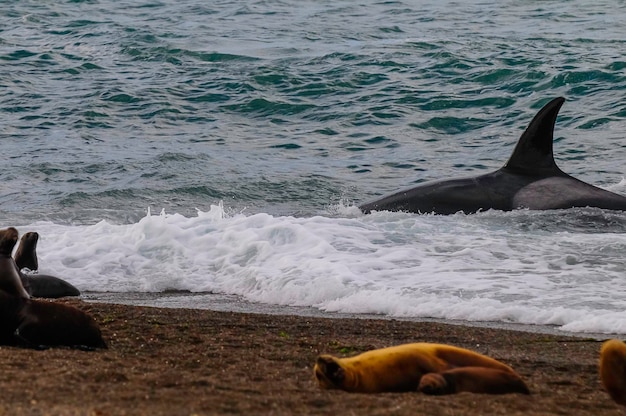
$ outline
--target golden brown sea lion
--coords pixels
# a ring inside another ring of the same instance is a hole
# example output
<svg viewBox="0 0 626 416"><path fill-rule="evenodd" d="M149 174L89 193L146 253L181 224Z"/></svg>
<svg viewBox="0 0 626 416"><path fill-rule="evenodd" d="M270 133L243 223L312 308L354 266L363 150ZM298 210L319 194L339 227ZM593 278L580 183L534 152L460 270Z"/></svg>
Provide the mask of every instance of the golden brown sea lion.
<svg viewBox="0 0 626 416"><path fill-rule="evenodd" d="M420 391L427 394L448 394L466 392L495 394L516 393L529 394L528 388L517 373L510 367L496 360L469 350L443 344L415 343L368 351L353 357L339 358L328 355L319 355L314 368L314 373L320 387L326 389L340 389L350 392L370 393L412 391Z"/></svg>
<svg viewBox="0 0 626 416"><path fill-rule="evenodd" d="M600 376L603 385L613 400L618 404L626 406L626 344L619 340L613 339L605 342L601 348L599 368Z"/></svg>

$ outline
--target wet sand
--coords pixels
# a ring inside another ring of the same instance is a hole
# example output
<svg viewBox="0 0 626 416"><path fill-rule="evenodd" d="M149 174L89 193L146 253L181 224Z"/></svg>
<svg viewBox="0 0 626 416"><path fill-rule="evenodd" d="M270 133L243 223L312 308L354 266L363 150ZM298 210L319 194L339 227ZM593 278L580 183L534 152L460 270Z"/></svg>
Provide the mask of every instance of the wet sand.
<svg viewBox="0 0 626 416"><path fill-rule="evenodd" d="M0 347L0 388L2 392L0 415L190 415L194 414L353 415L504 415L527 414L556 415L626 415L626 410L612 402L600 384L597 366L601 340L595 339L436 323L373 319L332 319L319 317L146 307L84 302L80 300L60 300L85 310L97 318L110 349L91 352L61 348L40 351L4 346ZM510 365L523 376L532 392L531 396L513 394L500 396L466 394L432 397L417 393L354 394L319 389L313 379L312 366L318 354L352 355L363 351L409 342L435 342L456 345L489 355Z"/></svg>

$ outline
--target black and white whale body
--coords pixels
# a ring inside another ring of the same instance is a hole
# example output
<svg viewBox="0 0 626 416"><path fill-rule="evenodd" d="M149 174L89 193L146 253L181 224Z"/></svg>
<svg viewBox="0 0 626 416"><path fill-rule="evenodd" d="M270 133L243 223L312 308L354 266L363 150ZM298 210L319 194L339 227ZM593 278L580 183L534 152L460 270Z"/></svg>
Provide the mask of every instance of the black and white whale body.
<svg viewBox="0 0 626 416"><path fill-rule="evenodd" d="M20 271L25 267L35 272L38 268L38 261L36 252L36 248L39 237L38 233L34 232L28 232L23 235L18 248L15 253L14 258L23 287L32 297L47 298L57 298L69 296L79 296L80 292L76 287L62 279L54 276L42 274L27 274Z"/></svg>
<svg viewBox="0 0 626 416"><path fill-rule="evenodd" d="M479 176L428 182L359 206L364 213L375 211L403 211L415 213L453 214L461 211L467 214L491 209L507 211L522 208L537 210L566 209L576 207L595 207L605 209L626 211L626 196L607 191L583 182L568 175L558 168L553 157L553 131L558 113L565 100L557 97L544 106L536 115L520 138L508 162L497 171Z"/></svg>

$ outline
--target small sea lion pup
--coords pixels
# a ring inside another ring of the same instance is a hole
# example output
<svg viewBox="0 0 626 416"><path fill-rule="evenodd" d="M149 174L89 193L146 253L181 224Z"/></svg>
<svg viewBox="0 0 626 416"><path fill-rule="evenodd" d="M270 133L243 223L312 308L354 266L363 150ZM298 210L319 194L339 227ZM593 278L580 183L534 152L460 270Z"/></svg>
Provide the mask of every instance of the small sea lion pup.
<svg viewBox="0 0 626 416"><path fill-rule="evenodd" d="M463 392L494 394L519 393L530 394L529 389L518 374L510 367L496 360L469 350L448 345L427 343L413 343L369 351L353 357L339 358L328 355L320 355L314 367L314 374L321 388L326 389L341 389L349 392L370 393L418 391L428 394L439 395Z"/></svg>
<svg viewBox="0 0 626 416"><path fill-rule="evenodd" d="M618 404L626 406L626 343L616 339L612 339L605 342L601 348L600 357L599 370L601 381L611 398Z"/></svg>

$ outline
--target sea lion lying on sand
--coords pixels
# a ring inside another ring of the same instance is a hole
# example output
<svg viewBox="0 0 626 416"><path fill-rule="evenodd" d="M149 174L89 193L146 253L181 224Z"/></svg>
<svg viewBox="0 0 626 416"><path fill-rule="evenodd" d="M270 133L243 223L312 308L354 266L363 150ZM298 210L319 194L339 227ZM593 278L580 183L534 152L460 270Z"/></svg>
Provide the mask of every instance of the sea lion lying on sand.
<svg viewBox="0 0 626 416"><path fill-rule="evenodd" d="M79 309L68 305L39 300L31 299L25 291L19 278L18 268L11 254L18 239L18 233L16 229L11 227L0 231L0 343L10 345L22 345L39 348L45 348L51 346L66 346L89 349L100 348L107 348L106 344L101 335L100 329L94 319Z"/></svg>
<svg viewBox="0 0 626 416"><path fill-rule="evenodd" d="M80 296L80 291L71 284L55 276L39 274L26 274L21 271L24 267L34 271L38 270L38 261L36 252L36 248L39 237L38 232L27 232L22 237L18 248L14 256L15 261L17 265L22 283L26 291L33 297L50 298L58 298L68 296Z"/></svg>
<svg viewBox="0 0 626 416"><path fill-rule="evenodd" d="M102 337L100 329L94 319L79 309L71 306L43 300L28 299L12 296L0 290L0 344L22 346L40 349L57 346L64 346L88 350L99 348L107 348L107 344Z"/></svg>
<svg viewBox="0 0 626 416"><path fill-rule="evenodd" d="M469 350L443 344L415 343L368 351L353 357L339 358L328 355L320 355L314 367L314 374L320 387L324 389L341 389L349 392L370 393L416 391L437 395L464 392L495 394L515 393L530 394L529 389L518 374L510 367L496 360Z"/></svg>
<svg viewBox="0 0 626 416"><path fill-rule="evenodd" d="M626 344L619 340L613 339L605 342L601 348L599 368L600 377L603 385L613 400L618 404L626 406Z"/></svg>

